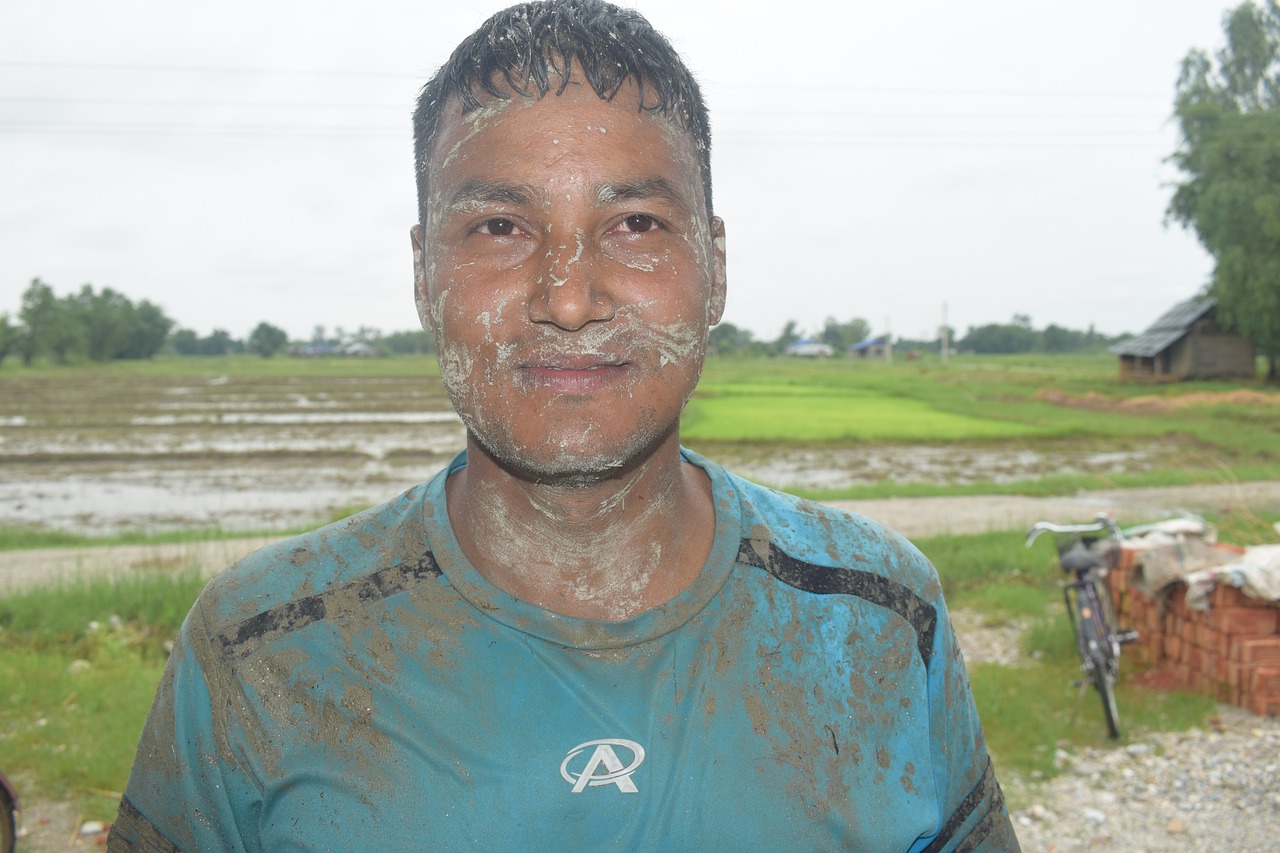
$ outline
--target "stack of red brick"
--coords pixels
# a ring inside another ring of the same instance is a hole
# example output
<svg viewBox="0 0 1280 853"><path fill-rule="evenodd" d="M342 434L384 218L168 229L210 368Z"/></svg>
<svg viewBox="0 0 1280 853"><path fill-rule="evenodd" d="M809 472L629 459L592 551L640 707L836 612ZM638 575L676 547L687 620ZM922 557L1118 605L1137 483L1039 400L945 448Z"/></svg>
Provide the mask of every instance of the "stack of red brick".
<svg viewBox="0 0 1280 853"><path fill-rule="evenodd" d="M1158 668L1186 688L1215 695L1218 700L1243 707L1257 714L1280 716L1280 604L1250 598L1234 587L1218 584L1209 596L1209 611L1193 610L1186 605L1186 584L1176 583L1162 603L1130 584L1130 570L1139 552L1125 547L1119 570L1110 575L1120 626L1139 630L1139 642L1125 650L1142 665Z"/></svg>

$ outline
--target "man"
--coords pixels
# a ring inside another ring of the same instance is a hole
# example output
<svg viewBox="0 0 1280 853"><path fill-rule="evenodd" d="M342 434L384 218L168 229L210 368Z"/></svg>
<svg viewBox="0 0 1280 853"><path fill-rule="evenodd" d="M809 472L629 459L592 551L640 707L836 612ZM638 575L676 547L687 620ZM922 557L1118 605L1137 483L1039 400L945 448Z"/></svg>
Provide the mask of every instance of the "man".
<svg viewBox="0 0 1280 853"><path fill-rule="evenodd" d="M697 86L671 48L639 15L590 0L516 6L487 21L424 88L414 120L421 223L412 232L417 303L423 324L437 336L442 379L467 429L466 452L433 479L383 506L253 555L212 582L188 617L151 711L111 843L120 849L540 850L1016 850L933 569L912 546L873 523L748 484L679 446L678 418L701 373L709 327L719 320L725 299L724 224L711 213L708 124Z"/></svg>

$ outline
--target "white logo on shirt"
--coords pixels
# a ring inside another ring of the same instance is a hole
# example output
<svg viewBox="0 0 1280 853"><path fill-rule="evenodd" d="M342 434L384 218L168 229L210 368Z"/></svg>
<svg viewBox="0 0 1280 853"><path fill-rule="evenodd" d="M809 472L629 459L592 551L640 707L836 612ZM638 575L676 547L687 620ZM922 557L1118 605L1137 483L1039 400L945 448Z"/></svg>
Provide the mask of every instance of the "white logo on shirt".
<svg viewBox="0 0 1280 853"><path fill-rule="evenodd" d="M644 760L645 752L642 746L635 742L623 739L601 739L586 742L575 747L569 751L560 768L561 776L573 785L573 793L580 793L588 786L616 785L621 793L639 793L630 776ZM575 773L568 768L570 763L590 747L596 747L581 772ZM625 767L612 747L616 746L629 750L633 756L632 762Z"/></svg>

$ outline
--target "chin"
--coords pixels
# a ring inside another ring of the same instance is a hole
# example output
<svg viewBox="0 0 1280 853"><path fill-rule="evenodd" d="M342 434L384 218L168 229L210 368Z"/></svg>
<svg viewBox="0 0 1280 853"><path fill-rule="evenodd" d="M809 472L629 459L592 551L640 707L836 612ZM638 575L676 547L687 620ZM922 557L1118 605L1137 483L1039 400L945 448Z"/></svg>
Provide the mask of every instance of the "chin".
<svg viewBox="0 0 1280 853"><path fill-rule="evenodd" d="M607 481L641 465L676 431L678 422L663 430L643 430L607 443L603 446L598 442L577 445L551 437L532 445L517 441L513 436L488 436L472 431L472 437L484 452L505 469L521 479L545 485L569 487L584 487Z"/></svg>

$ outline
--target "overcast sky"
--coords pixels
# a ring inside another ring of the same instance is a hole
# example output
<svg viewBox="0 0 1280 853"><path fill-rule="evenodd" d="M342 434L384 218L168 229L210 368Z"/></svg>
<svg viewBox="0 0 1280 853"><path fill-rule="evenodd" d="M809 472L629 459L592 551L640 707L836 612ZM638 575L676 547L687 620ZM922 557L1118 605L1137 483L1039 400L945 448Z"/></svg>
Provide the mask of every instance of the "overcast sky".
<svg viewBox="0 0 1280 853"><path fill-rule="evenodd" d="M817 331L826 316L863 318L902 337L932 337L944 312L958 330L1027 313L1038 328L1051 323L1112 333L1141 330L1173 303L1194 295L1206 282L1212 263L1190 234L1162 222L1175 173L1165 162L1178 138L1169 117L1179 62L1191 47L1219 48L1225 3L1214 0L1007 0L754 3L651 0L637 5L673 42L702 82L712 115L715 206L727 222L730 294L725 319L772 339L788 318ZM457 43L500 4L466 0L375 3L221 1L197 4L132 0L8 0L0 5L0 310L15 315L29 280L39 275L61 295L88 283L157 303L183 327L243 336L264 319L306 339L315 325L415 329L408 230L415 217L409 115L416 92Z"/></svg>

